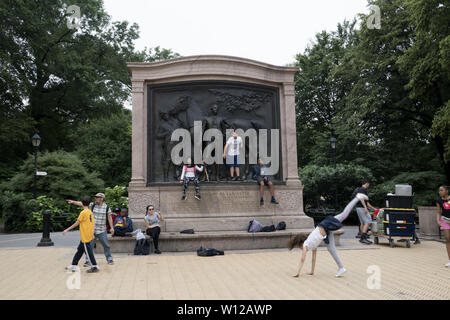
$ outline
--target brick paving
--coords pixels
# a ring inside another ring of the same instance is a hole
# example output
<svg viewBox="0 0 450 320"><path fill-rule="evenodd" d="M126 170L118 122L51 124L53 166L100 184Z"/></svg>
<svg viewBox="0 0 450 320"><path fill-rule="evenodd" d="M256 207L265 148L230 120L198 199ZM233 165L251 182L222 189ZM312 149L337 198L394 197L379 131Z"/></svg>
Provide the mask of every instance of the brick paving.
<svg viewBox="0 0 450 320"><path fill-rule="evenodd" d="M292 277L298 266L300 250L289 251L285 249L250 251L243 252L233 251L226 252L224 256L208 257L199 257L192 253L165 253L161 255L137 256L123 254L115 255L115 266L107 265L103 255L96 255L101 271L95 274L86 274L80 262L80 289L68 289L66 281L75 274L65 272L64 267L70 264L75 248L9 248L0 250L0 299L202 299L294 299L367 299L371 300L412 299L450 299L450 269L443 267L447 260L444 244L436 241L425 241L408 249L402 244L390 249L386 242L377 246L373 245L364 250L347 248L338 252L348 271L343 278L335 278L336 266L326 249L322 248L318 251L315 276L305 275L310 267L309 256L300 279ZM378 266L381 273L381 289L368 289L367 284L369 276L368 267L372 265ZM357 248L357 240L348 240Z"/></svg>

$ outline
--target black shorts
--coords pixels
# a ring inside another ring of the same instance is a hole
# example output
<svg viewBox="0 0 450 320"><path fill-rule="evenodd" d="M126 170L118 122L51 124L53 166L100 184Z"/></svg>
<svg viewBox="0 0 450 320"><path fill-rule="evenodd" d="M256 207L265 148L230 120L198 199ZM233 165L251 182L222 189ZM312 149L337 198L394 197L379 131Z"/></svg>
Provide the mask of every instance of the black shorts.
<svg viewBox="0 0 450 320"><path fill-rule="evenodd" d="M256 177L257 183L259 186L260 184L260 183L264 181L264 183L267 187L268 185L268 183L271 182L271 181L270 177L265 177L267 178L265 181L263 176L258 176Z"/></svg>

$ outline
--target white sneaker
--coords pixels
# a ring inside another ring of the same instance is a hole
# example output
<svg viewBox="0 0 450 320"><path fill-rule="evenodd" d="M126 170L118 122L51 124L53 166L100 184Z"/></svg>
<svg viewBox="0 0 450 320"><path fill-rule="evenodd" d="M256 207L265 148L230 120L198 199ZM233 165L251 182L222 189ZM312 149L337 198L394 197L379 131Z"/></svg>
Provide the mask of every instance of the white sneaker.
<svg viewBox="0 0 450 320"><path fill-rule="evenodd" d="M450 267L450 261L444 266L446 267Z"/></svg>
<svg viewBox="0 0 450 320"><path fill-rule="evenodd" d="M66 267L65 270L71 272L75 272L79 271L79 267L75 265L70 265Z"/></svg>
<svg viewBox="0 0 450 320"><path fill-rule="evenodd" d="M364 194L360 193L359 192L356 196L356 198L358 198L360 200L369 200L368 196Z"/></svg>
<svg viewBox="0 0 450 320"><path fill-rule="evenodd" d="M341 277L347 270L345 268L341 268L338 270L338 274L337 272L336 277Z"/></svg>

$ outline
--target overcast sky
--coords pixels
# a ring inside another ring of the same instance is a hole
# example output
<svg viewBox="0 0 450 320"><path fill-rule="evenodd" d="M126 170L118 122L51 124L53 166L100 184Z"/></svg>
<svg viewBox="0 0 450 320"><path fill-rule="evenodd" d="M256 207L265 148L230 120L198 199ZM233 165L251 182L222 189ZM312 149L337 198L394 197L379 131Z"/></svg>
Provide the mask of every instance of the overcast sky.
<svg viewBox="0 0 450 320"><path fill-rule="evenodd" d="M126 20L131 23L136 22L140 27L140 39L135 43L138 49L159 46L170 49L184 56L207 54L215 54L236 56L282 66L294 61L295 54L302 52L317 32L324 30L331 31L336 29L337 23L355 18L357 13L370 13L366 0L225 0L157 0L104 0L106 11L111 15L113 20Z"/></svg>

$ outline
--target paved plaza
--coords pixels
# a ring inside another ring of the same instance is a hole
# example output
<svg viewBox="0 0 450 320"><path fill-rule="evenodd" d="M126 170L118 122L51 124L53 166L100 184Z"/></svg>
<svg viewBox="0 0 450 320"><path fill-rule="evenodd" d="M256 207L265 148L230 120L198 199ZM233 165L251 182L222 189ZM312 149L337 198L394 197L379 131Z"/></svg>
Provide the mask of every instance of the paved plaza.
<svg viewBox="0 0 450 320"><path fill-rule="evenodd" d="M407 249L401 242L394 248L390 248L385 240L380 245L362 246L354 239L342 239L342 246L338 248L340 257L348 271L343 278L335 278L336 266L325 248L319 248L315 276L306 275L310 267L310 256L300 278L292 278L298 266L300 251L296 249L290 252L286 249L248 251L227 251L224 256L199 257L194 253L165 253L161 255L137 256L122 254L115 254L115 266L107 265L103 255L96 255L101 271L95 274L87 274L80 261L81 274L66 273L64 269L71 261L76 247L34 247L14 248L6 246L8 239L3 240L0 253L0 299L181 299L185 300L196 299L239 299L288 299L292 300L311 299L365 299L369 300L412 299L450 299L450 269L443 266L447 262L444 242L426 241Z"/></svg>

